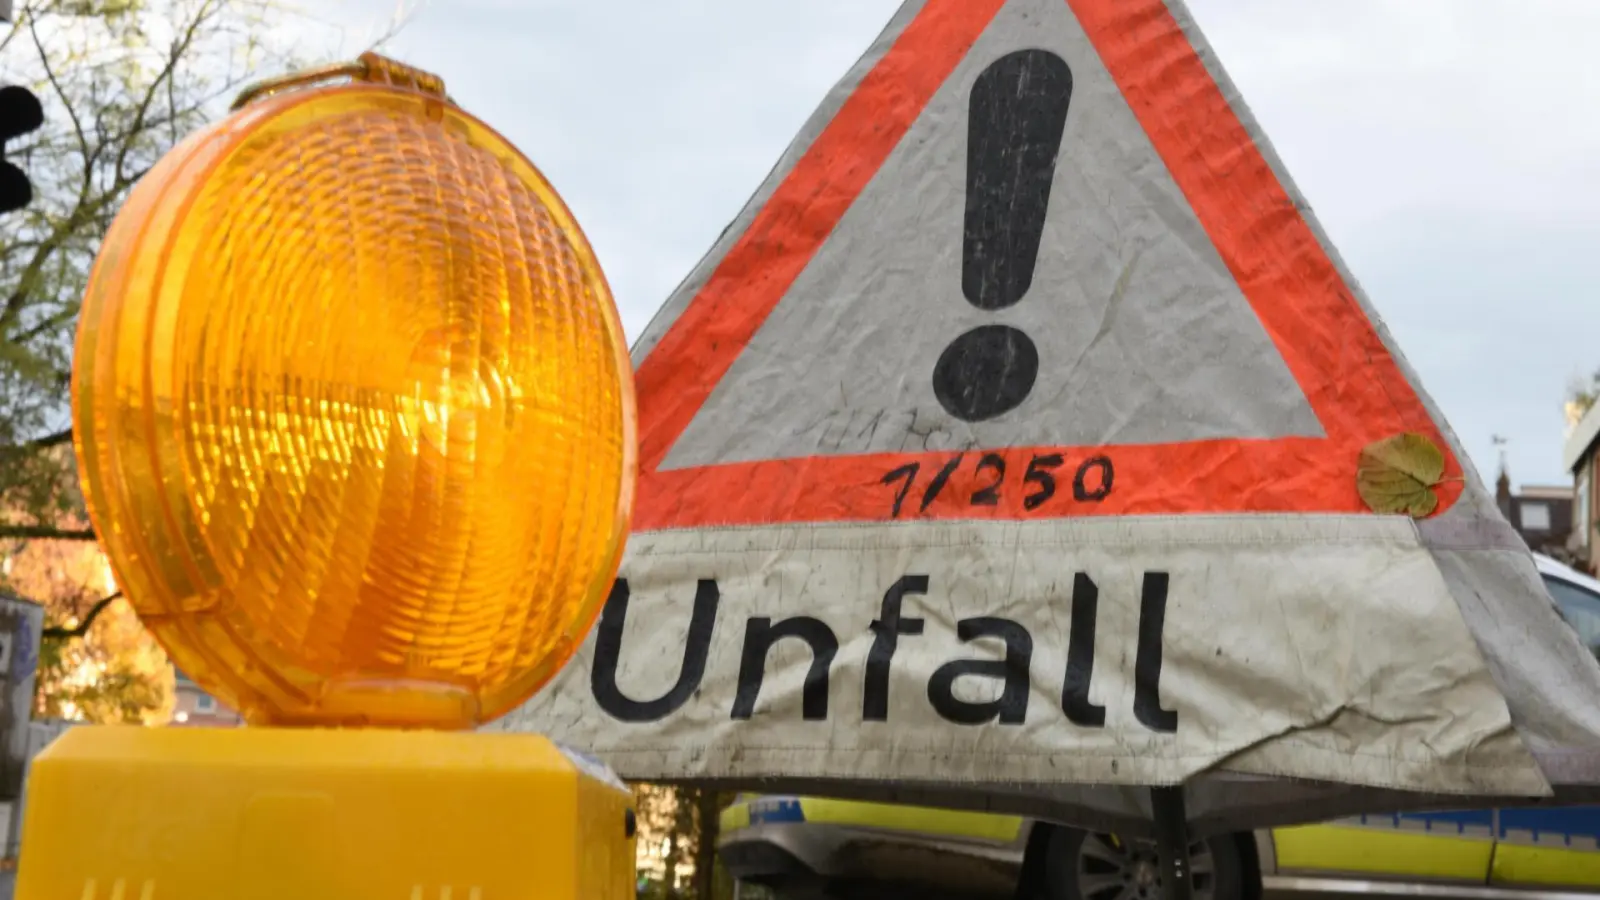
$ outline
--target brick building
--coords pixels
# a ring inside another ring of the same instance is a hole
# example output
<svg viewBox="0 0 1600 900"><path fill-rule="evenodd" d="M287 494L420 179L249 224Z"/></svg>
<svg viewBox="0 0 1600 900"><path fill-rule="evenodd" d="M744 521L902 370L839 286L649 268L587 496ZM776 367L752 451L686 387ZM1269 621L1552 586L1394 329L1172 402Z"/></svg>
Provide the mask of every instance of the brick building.
<svg viewBox="0 0 1600 900"><path fill-rule="evenodd" d="M172 724L176 726L195 727L234 727L242 724L242 716L223 705L182 672L174 667L175 681L175 700Z"/></svg>
<svg viewBox="0 0 1600 900"><path fill-rule="evenodd" d="M1568 558L1573 524L1574 489L1569 485L1524 485L1518 493L1512 491L1508 473L1502 468L1496 487L1496 499L1501 512L1522 537L1531 550L1564 560Z"/></svg>
<svg viewBox="0 0 1600 900"><path fill-rule="evenodd" d="M1593 574L1600 568L1600 549L1597 545L1597 510L1600 506L1597 502L1597 484L1600 480L1600 467L1596 467L1600 456L1600 404L1595 404L1574 425L1565 445L1563 457L1564 468L1574 476L1574 497L1571 532L1568 546L1577 567Z"/></svg>

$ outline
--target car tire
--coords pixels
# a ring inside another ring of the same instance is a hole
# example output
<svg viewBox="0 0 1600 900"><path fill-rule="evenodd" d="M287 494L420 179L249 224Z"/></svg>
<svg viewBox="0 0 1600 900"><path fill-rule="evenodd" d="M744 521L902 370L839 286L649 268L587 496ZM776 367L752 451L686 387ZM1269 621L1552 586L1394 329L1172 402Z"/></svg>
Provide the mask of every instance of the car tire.
<svg viewBox="0 0 1600 900"><path fill-rule="evenodd" d="M1042 846L1045 851L1038 894L1040 900L1164 900L1153 842L1144 841L1124 841L1113 836L1066 828L1053 828ZM1226 835L1194 843L1191 847L1191 870L1193 881L1194 900L1246 900L1247 863L1235 838Z"/></svg>

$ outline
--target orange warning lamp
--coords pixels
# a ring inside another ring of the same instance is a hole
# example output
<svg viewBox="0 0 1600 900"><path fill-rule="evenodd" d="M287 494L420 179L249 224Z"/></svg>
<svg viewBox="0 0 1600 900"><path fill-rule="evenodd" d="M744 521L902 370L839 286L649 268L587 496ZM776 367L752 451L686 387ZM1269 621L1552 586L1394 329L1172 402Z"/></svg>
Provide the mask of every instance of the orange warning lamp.
<svg viewBox="0 0 1600 900"><path fill-rule="evenodd" d="M127 597L182 670L255 723L473 727L511 710L553 676L581 642L603 602L623 546L632 501L634 429L631 365L607 283L576 221L537 169L502 137L449 101L439 80L369 54L356 64L296 77L242 97L233 116L188 138L139 183L113 225L90 280L77 338L73 412L80 467L90 514ZM338 74L352 77L346 84L306 86Z"/></svg>
<svg viewBox="0 0 1600 900"><path fill-rule="evenodd" d="M17 892L20 899L109 896L199 900L238 895L350 900L398 897L631 898L635 828L629 792L608 769L538 735L471 732L530 697L576 651L609 592L629 525L635 475L632 371L615 308L599 266L573 217L535 167L503 138L451 102L438 79L369 53L357 62L287 77L247 92L230 117L186 139L141 180L114 221L91 275L77 337L73 390L74 433L87 506L121 587L180 668L262 728L202 729L97 726L71 729L32 762Z"/></svg>

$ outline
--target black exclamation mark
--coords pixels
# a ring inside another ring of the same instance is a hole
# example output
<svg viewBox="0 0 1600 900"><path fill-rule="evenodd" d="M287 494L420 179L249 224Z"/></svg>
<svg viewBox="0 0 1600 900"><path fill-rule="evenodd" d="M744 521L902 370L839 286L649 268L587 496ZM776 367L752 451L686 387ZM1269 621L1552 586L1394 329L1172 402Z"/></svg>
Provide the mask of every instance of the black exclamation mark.
<svg viewBox="0 0 1600 900"><path fill-rule="evenodd" d="M970 94L967 188L964 234L962 286L967 302L984 311L999 311L1020 302L1031 286L1072 91L1072 75L1066 61L1052 52L1034 49L1014 52L995 61L977 79ZM1015 409L1030 393L1038 374L1039 354L1032 340L1021 330L999 324L980 326L958 337L943 352L933 372L933 389L940 403L953 416L969 423L990 419Z"/></svg>

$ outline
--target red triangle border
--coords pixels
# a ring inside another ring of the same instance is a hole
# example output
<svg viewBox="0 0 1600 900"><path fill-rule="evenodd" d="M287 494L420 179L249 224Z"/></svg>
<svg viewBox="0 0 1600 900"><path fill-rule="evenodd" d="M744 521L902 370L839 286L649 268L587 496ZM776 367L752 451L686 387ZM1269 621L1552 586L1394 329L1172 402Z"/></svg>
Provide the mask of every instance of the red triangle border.
<svg viewBox="0 0 1600 900"><path fill-rule="evenodd" d="M1446 450L1446 477L1461 474L1448 444L1312 229L1223 94L1164 0L1061 0L1070 6L1300 386L1325 430L1326 438L1230 439L1155 445L1013 448L986 451L820 456L662 471L659 466L730 366L1007 0L928 0L802 156L635 373L640 414L640 476L634 530L895 519L1046 519L1090 515L1367 512L1356 491L1357 454L1366 444L1405 431L1422 433ZM1439 487L1441 512L1459 497L1463 486L1458 480ZM1110 460L1115 482L1103 491L1104 463ZM915 467L915 479L902 496L903 474Z"/></svg>

